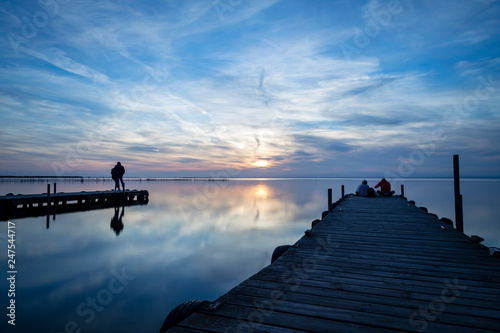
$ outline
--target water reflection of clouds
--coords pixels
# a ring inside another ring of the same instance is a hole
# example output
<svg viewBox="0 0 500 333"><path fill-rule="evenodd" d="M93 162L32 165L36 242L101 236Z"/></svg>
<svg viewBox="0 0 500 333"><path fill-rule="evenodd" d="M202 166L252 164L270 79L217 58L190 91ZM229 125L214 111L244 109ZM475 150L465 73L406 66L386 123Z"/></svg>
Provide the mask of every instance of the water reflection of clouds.
<svg viewBox="0 0 500 333"><path fill-rule="evenodd" d="M256 228L278 228L289 221L291 212L298 210L290 207L294 202L287 202L288 209L284 209L282 196L275 195L271 188L265 184L234 186L228 186L222 185L218 191L216 197L208 197L203 189L203 184L185 184L191 187L191 195L162 196L159 200L160 204L156 204L154 192L150 195L152 203L155 207L167 207L162 203L168 200L170 209L160 214L156 211L148 210L141 211L143 215L141 219L147 221L145 227L152 228L157 232L159 228L164 228L173 223L178 227L176 234L179 238L202 232L209 233L215 230L229 232L239 232ZM258 222L254 219L258 210L259 216Z"/></svg>

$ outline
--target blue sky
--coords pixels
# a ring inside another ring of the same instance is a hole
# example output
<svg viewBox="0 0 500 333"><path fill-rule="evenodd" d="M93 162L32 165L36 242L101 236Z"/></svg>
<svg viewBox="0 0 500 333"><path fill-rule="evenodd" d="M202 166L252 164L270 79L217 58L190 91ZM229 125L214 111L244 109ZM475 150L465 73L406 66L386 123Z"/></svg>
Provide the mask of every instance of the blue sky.
<svg viewBox="0 0 500 333"><path fill-rule="evenodd" d="M246 177L333 176L384 176L391 177L452 176L452 154L460 154L463 176L500 176L500 4L499 0L437 1L396 0L336 1L317 0L113 1L44 0L39 1L2 1L0 12L1 55L0 60L0 175L75 175L106 176L116 161L124 163L128 176L206 176L223 175Z"/></svg>

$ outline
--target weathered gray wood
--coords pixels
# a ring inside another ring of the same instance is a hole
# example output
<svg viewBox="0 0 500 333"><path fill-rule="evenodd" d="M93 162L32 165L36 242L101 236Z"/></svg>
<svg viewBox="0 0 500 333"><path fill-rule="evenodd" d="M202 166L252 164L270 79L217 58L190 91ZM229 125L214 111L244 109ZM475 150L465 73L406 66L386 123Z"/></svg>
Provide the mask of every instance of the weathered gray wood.
<svg viewBox="0 0 500 333"><path fill-rule="evenodd" d="M386 329L405 330L413 330L407 319L411 315L414 310L410 308L406 308L380 305L369 302L361 303L344 300L338 301L334 298L330 297L315 296L314 298L296 293L290 293L290 297L283 301L274 303L272 308L273 312L278 312L291 313L299 315L305 315L311 317L346 322L352 321L367 326L381 326ZM492 320L485 318L469 317L464 320L461 315L454 315L447 313L433 323L433 328L446 330L453 328L453 332L470 332L471 328L475 328L477 320L481 320L482 327L489 330L495 330L498 326L498 321ZM261 297L255 297L241 294L231 294L231 293L220 299L227 304L231 304L243 306L247 304L262 304L263 318L265 315L265 310L269 312L270 306L265 307L266 294ZM457 320L461 321L457 326Z"/></svg>
<svg viewBox="0 0 500 333"><path fill-rule="evenodd" d="M395 307L414 310L412 306L426 307L429 303L429 296L424 294L416 294L412 295L412 302L409 303L405 294L395 292L389 293L364 292L364 291L357 292L348 288L339 288L340 285L335 285L337 288L330 288L325 284L318 283L317 281L303 281L297 289L295 284L282 284L273 280L268 276L269 280L265 281L264 280L250 279L230 291L229 293L256 295L264 297L275 289L284 290L294 289L293 293L290 291L290 299L296 295L308 295L308 301L314 301L319 296L324 297L329 299L330 305L337 304L337 306L346 306L350 303L349 307L356 303L360 306L371 304L389 305ZM447 305L447 309L446 313L449 315L453 314L464 315L474 317L480 317L483 319L498 318L500 309L496 308L471 307L472 304L468 302L454 302ZM375 310L372 306L370 310ZM260 275L259 278L265 278Z"/></svg>
<svg viewBox="0 0 500 333"><path fill-rule="evenodd" d="M275 307L272 311L263 304L254 304L254 300L248 299L243 305L239 304L229 304L229 303L217 310L217 321L215 324L211 322L216 314L200 313L196 313L180 323L180 326L198 329L200 321L204 327L206 327L217 332L267 332L272 333L277 332L316 332L320 333L329 332L363 333L380 332L398 332L395 330L389 330L368 324L364 325L333 320L321 314L320 312L311 316L309 311L303 311L303 315L296 310L303 304L290 304L291 309L288 311L280 311ZM343 316L348 315L344 313Z"/></svg>
<svg viewBox="0 0 500 333"><path fill-rule="evenodd" d="M200 330L178 326L173 328L172 328L168 331L171 333L187 333L185 332L194 333L203 333L210 332L214 332L216 331L208 330Z"/></svg>
<svg viewBox="0 0 500 333"><path fill-rule="evenodd" d="M401 198L366 198L347 196L339 205L281 257L218 299L224 305L216 310L196 313L180 323L179 328L213 332L404 332L496 332L500 326L500 258L493 258L487 249L473 242L470 238Z"/></svg>
<svg viewBox="0 0 500 333"><path fill-rule="evenodd" d="M121 204L130 205L147 203L149 199L149 193L145 190L129 190L117 192L113 191L103 191L85 192L61 193L50 194L50 183L47 186L47 193L31 195L20 195L0 196L0 220L5 220L22 217L46 215L48 211L56 211L59 213L71 211L86 210L108 207L112 204Z"/></svg>

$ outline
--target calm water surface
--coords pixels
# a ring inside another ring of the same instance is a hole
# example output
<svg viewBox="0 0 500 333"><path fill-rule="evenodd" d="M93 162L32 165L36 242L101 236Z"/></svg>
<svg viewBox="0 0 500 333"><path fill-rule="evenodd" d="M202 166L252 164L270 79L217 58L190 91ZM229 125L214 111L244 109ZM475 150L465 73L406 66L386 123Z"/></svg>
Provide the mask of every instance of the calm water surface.
<svg viewBox="0 0 500 333"><path fill-rule="evenodd" d="M128 189L146 189L151 193L148 205L106 209L57 215L46 228L46 217L15 219L17 279L16 284L16 327L7 325L6 310L1 324L2 332L86 332L157 332L169 310L183 301L193 299L214 300L270 263L271 254L276 246L297 241L313 220L320 217L327 204L327 188L333 188L335 201L340 195L340 185L346 185L346 193L353 193L360 179L242 179L223 182L188 181L176 182L127 182ZM463 195L465 233L485 237L484 245L500 247L500 208L498 196L499 180L462 180L461 189ZM451 180L405 180L405 196L439 216L454 219L453 184ZM0 182L0 194L41 193L46 191L46 183ZM112 188L112 182L59 182L57 186L59 192L103 190ZM0 258L5 276L7 269L7 222L0 222ZM7 306L6 292L9 288L5 278L0 284L3 308ZM377 180L368 178L369 185L373 186ZM393 188L399 193L399 182Z"/></svg>

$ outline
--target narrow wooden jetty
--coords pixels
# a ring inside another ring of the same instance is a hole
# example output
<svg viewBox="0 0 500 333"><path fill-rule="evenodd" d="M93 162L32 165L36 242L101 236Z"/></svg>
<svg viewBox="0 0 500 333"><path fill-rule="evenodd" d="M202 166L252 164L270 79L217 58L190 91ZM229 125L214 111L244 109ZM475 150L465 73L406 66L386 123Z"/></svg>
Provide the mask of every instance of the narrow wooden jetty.
<svg viewBox="0 0 500 333"><path fill-rule="evenodd" d="M200 307L195 313L168 330L168 332L407 332L500 332L500 258L493 257L486 248L452 227L403 198L369 198L348 196L337 205L303 237L274 262L230 291L208 306Z"/></svg>
<svg viewBox="0 0 500 333"><path fill-rule="evenodd" d="M145 190L137 190L118 191L102 191L65 193L61 192L53 194L15 195L0 196L0 220L4 220L23 217L47 215L47 213L58 213L97 209L118 205L125 205L146 204L149 200L149 193Z"/></svg>

